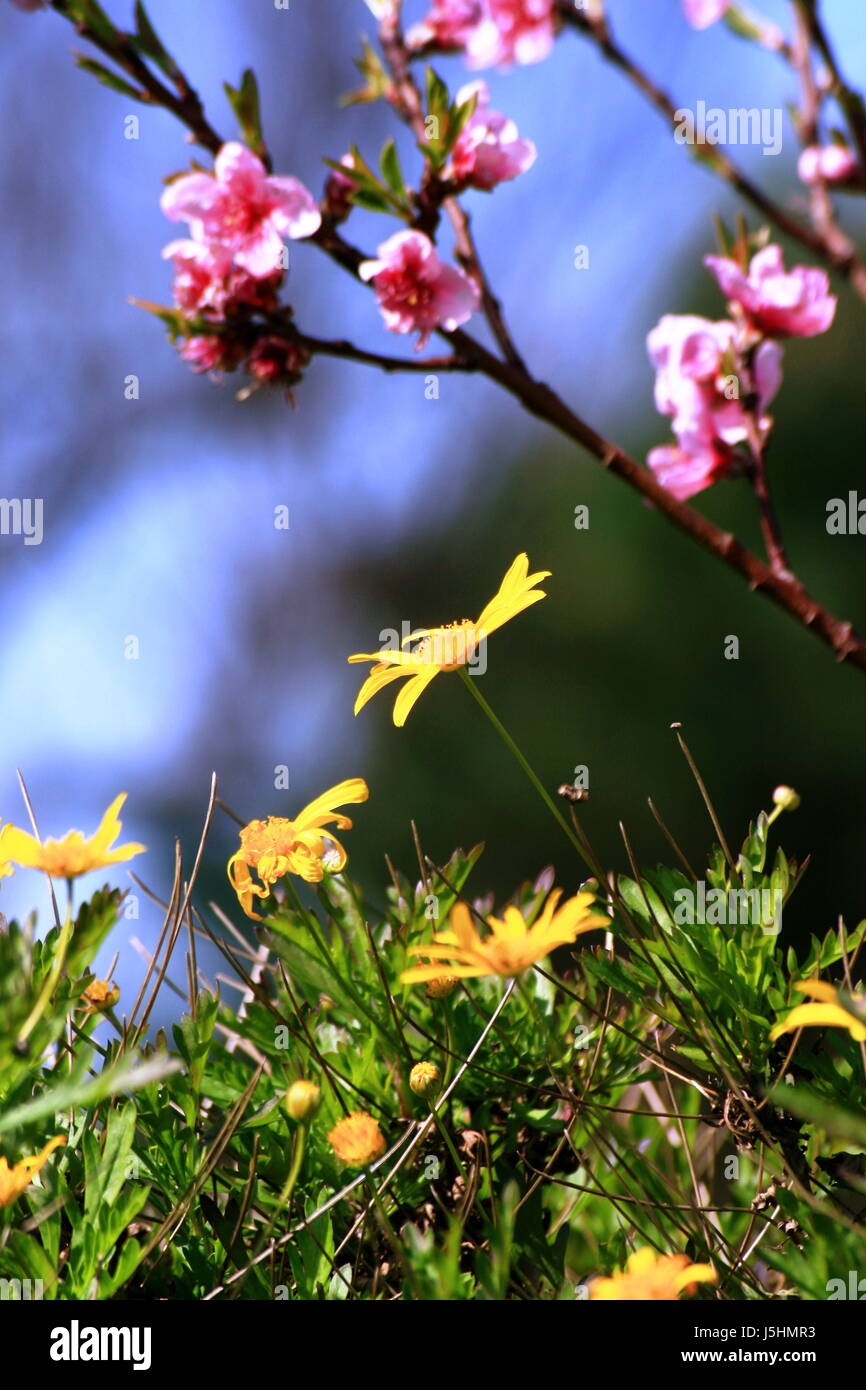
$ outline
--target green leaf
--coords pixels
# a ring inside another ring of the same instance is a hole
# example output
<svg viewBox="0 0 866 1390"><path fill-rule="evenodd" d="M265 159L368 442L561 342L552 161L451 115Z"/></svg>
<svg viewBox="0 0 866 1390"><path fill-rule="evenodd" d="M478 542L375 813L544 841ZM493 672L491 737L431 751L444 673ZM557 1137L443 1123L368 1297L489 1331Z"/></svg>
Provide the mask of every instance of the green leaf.
<svg viewBox="0 0 866 1390"><path fill-rule="evenodd" d="M181 1070L181 1063L164 1055L156 1055L146 1060L127 1059L106 1068L96 1077L88 1081L70 1080L44 1092L36 1098L0 1115L0 1133L8 1133L24 1126L32 1124L67 1108L94 1105L109 1097L120 1093L136 1091Z"/></svg>
<svg viewBox="0 0 866 1390"><path fill-rule="evenodd" d="M162 72L171 78L177 77L178 72L177 65L162 43L153 27L141 0L136 0L135 8L136 30L134 41L137 50L155 62Z"/></svg>
<svg viewBox="0 0 866 1390"><path fill-rule="evenodd" d="M835 1104L803 1087L780 1084L771 1089L768 1097L781 1108L820 1127L830 1135L866 1146L866 1113L852 1111Z"/></svg>
<svg viewBox="0 0 866 1390"><path fill-rule="evenodd" d="M96 77L98 81L108 88L136 101L146 101L144 94L111 70L94 60L76 52L73 56L78 67Z"/></svg>
<svg viewBox="0 0 866 1390"><path fill-rule="evenodd" d="M239 124L244 140L250 149L262 159L266 159L266 149L261 126L260 97L257 79L252 69L248 68L243 72L239 88L234 88L224 82L224 89Z"/></svg>
<svg viewBox="0 0 866 1390"><path fill-rule="evenodd" d="M383 149L380 159L380 165L384 179L391 191L401 198L405 195L405 186L395 142L393 139L389 139Z"/></svg>

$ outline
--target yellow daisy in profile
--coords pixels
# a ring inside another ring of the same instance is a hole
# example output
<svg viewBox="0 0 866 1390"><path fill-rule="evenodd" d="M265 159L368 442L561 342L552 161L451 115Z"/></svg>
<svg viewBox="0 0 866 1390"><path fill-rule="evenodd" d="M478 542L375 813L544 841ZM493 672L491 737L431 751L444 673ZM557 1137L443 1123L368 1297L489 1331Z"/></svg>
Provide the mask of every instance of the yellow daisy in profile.
<svg viewBox="0 0 866 1390"><path fill-rule="evenodd" d="M119 986L111 982L95 979L82 991L82 999L85 1012L87 1016L97 1013L102 1013L112 1008L119 1002L120 994Z"/></svg>
<svg viewBox="0 0 866 1390"><path fill-rule="evenodd" d="M39 1172L55 1149L66 1143L66 1137L61 1135L54 1138L48 1142L38 1155L26 1157L10 1168L7 1158L0 1156L0 1209L10 1205L20 1196Z"/></svg>
<svg viewBox="0 0 866 1390"><path fill-rule="evenodd" d="M250 821L240 832L241 847L228 862L228 875L245 915L257 920L262 920L252 907L253 898L266 898L276 882L287 874L295 874L310 883L320 883L326 872L341 872L347 860L346 851L330 832L322 832L332 824L339 829L349 829L353 825L350 818L337 812L336 808L348 803L359 803L368 800L368 787L363 779L353 778L342 782L323 793L300 812L294 820L278 817ZM253 878L251 870L258 875L259 883Z"/></svg>
<svg viewBox="0 0 866 1390"><path fill-rule="evenodd" d="M471 913L465 904L457 903L450 914L450 928L436 933L432 943L411 945L408 952L426 957L430 963L408 967L400 977L405 984L441 979L444 972L454 979L497 975L508 978L516 976L548 955L558 946L573 943L580 934L610 926L608 918L593 909L593 895L588 892L579 893L559 906L562 889L556 889L549 895L539 916L530 928L517 907L508 906L502 919L490 916L486 919L492 934L482 939L474 925Z"/></svg>
<svg viewBox="0 0 866 1390"><path fill-rule="evenodd" d="M496 595L484 608L477 621L463 620L440 627L416 630L404 638L399 649L383 649L376 653L356 654L347 657L350 663L373 662L373 668L359 691L353 711L356 715L377 692L395 680L406 678L406 683L400 691L394 704L393 723L402 728L411 709L424 690L440 672L454 671L470 662L487 635L545 596L544 591L533 586L550 575L549 570L530 574L527 554L519 554L505 576Z"/></svg>
<svg viewBox="0 0 866 1390"><path fill-rule="evenodd" d="M376 1119L365 1112L357 1111L351 1113L336 1123L327 1136L337 1158L347 1165L357 1167L365 1166L381 1155L385 1149L385 1141Z"/></svg>
<svg viewBox="0 0 866 1390"><path fill-rule="evenodd" d="M716 1271L709 1265L690 1264L687 1254L659 1255L650 1248L642 1248L629 1257L625 1271L619 1271L611 1277L599 1277L591 1282L589 1300L604 1301L675 1301L682 1292L692 1293L698 1283L717 1281Z"/></svg>
<svg viewBox="0 0 866 1390"><path fill-rule="evenodd" d="M829 983L814 979L796 982L795 988L820 1002L800 1004L794 1007L785 1019L776 1024L770 1032L770 1039L774 1041L783 1034L802 1027L815 1026L841 1027L847 1029L854 1041L866 1041L866 996L855 994L843 996Z"/></svg>
<svg viewBox="0 0 866 1390"><path fill-rule="evenodd" d="M122 828L118 813L126 798L126 793L121 793L113 801L104 814L96 832L88 839L79 830L72 830L63 839L41 842L29 833L10 825L0 832L0 857L19 866L38 869L53 877L72 879L88 872L127 860L145 851L145 846L135 842L112 848Z"/></svg>

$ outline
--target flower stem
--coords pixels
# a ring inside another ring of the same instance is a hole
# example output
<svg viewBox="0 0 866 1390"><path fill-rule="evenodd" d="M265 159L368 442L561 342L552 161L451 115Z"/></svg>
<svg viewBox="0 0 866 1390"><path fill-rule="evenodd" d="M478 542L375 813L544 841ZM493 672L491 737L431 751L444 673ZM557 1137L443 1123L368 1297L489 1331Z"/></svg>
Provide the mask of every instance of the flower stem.
<svg viewBox="0 0 866 1390"><path fill-rule="evenodd" d="M458 673L487 718L528 778L545 805L591 872L594 872L594 868L579 840L507 730L495 714L486 700L477 688L477 682L470 677L465 667L460 666Z"/></svg>

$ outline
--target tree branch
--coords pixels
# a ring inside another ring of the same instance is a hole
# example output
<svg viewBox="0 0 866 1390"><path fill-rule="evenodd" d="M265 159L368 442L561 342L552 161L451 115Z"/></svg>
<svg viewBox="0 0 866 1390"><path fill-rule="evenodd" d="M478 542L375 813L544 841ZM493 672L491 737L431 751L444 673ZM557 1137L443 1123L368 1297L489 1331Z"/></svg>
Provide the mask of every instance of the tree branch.
<svg viewBox="0 0 866 1390"><path fill-rule="evenodd" d="M859 256L853 242L838 226L831 235L826 228L808 226L771 199L741 171L719 147L695 146L701 161L727 182L747 201L780 230L802 245L847 279L858 296L866 303L866 263ZM671 99L616 42L604 17L597 19L575 10L568 0L558 0L558 11L565 22L596 44L605 57L628 77L669 124L676 125L677 108Z"/></svg>

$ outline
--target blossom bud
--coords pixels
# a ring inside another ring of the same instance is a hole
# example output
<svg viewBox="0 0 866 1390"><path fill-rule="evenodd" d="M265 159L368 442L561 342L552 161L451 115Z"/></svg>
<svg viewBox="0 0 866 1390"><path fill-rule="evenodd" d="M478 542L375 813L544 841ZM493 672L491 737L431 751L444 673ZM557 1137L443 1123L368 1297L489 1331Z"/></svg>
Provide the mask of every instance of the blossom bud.
<svg viewBox="0 0 866 1390"><path fill-rule="evenodd" d="M300 1123L304 1123L311 1119L319 1107L321 1096L319 1087L313 1082L301 1079L293 1083L288 1089L284 1103L289 1116L294 1120Z"/></svg>
<svg viewBox="0 0 866 1390"><path fill-rule="evenodd" d="M783 811L791 811L795 810L799 807L801 798L793 788L782 785L775 788L773 795L773 804Z"/></svg>
<svg viewBox="0 0 866 1390"><path fill-rule="evenodd" d="M434 1064L427 1062L420 1062L413 1067L410 1073L409 1082L410 1089L416 1094L426 1097L433 1095L438 1090L441 1077L440 1069Z"/></svg>

